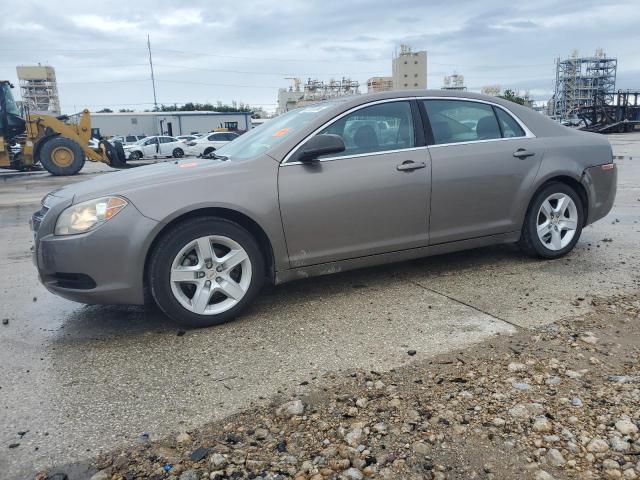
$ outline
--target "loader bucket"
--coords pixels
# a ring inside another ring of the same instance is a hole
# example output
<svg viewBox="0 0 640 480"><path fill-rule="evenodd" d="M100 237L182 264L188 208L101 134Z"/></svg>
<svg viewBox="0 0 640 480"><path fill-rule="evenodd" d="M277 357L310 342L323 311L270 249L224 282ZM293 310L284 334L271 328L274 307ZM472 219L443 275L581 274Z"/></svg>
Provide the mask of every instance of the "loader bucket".
<svg viewBox="0 0 640 480"><path fill-rule="evenodd" d="M127 167L126 160L126 156L123 148L121 143L116 142L115 146L109 142L102 140L100 144L105 150L107 154L109 161L109 165L113 168L122 169Z"/></svg>

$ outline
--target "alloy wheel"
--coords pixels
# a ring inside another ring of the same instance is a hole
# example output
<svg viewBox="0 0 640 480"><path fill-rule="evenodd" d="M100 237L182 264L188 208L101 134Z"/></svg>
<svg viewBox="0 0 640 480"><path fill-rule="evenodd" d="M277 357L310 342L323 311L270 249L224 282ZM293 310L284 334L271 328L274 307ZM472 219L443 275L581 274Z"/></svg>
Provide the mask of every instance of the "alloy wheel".
<svg viewBox="0 0 640 480"><path fill-rule="evenodd" d="M229 237L215 235L198 238L190 242L181 249L175 257L172 263L170 275L171 291L178 302L186 309L194 313L202 315L214 315L222 313L234 307L245 295L251 283L252 271L251 262L247 253L241 245Z"/></svg>
<svg viewBox="0 0 640 480"><path fill-rule="evenodd" d="M554 193L545 199L540 206L537 217L537 234L544 247L550 250L555 251L561 250L570 244L576 232L578 225L578 211L575 203L570 196L564 193Z"/></svg>

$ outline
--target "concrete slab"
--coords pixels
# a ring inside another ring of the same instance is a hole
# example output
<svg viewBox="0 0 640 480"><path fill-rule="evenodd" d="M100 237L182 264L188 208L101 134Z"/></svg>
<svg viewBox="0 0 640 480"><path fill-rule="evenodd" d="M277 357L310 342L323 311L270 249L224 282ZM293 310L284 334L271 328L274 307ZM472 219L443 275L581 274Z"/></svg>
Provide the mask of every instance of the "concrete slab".
<svg viewBox="0 0 640 480"><path fill-rule="evenodd" d="M22 178L0 184L0 317L9 319L9 325L0 325L0 467L5 478L23 478L37 468L80 460L120 445L134 442L143 431L155 438L227 415L253 402L307 388L300 382L318 382L324 373L358 368L386 370L410 361L407 351L414 348L421 358L479 341L491 335L515 331L511 323L526 327L554 321L565 314L588 309L589 295L637 290L640 235L640 169L636 160L620 160L620 187L614 213L586 231L574 254L555 263L530 260L511 247L488 248L298 282L265 291L250 311L238 321L221 327L176 335L176 328L157 312L139 308L82 306L51 295L38 283L30 258L31 237L26 223L42 196L60 184L84 178ZM632 158L640 153L640 135L612 142ZM586 298L575 306L570 303L580 296ZM18 431L29 432L18 440ZM21 446L7 449L14 442Z"/></svg>

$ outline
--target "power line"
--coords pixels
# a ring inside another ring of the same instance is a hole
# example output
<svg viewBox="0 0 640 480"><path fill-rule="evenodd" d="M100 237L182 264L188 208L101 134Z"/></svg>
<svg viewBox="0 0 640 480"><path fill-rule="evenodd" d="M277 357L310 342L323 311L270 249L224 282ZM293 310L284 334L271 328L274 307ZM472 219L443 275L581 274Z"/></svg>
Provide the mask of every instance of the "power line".
<svg viewBox="0 0 640 480"><path fill-rule="evenodd" d="M157 79L156 77L156 83L172 83L181 84L198 85L222 87L254 88L266 88L270 89L277 88L282 88L282 86L264 85L251 85L235 84L213 83L182 80ZM100 81L84 81L62 82L58 82L58 85L79 85L84 84L88 85L97 84L116 84L137 83L148 82L148 79L133 79L131 80L122 80Z"/></svg>
<svg viewBox="0 0 640 480"><path fill-rule="evenodd" d="M305 72L272 72L222 69L199 67L171 64L166 64L154 62L154 69L157 67L181 69L221 73L230 73L258 75L277 76L291 76L295 75L300 76L349 76L386 73L386 71L380 70L376 70L356 72L341 72L337 73L333 72L317 72L313 73ZM60 67L56 67L57 72L63 71L67 69L88 69L105 68L144 67L149 65L147 62L142 64L94 65L66 66ZM15 68L15 65L0 65L0 68Z"/></svg>
<svg viewBox="0 0 640 480"><path fill-rule="evenodd" d="M173 49L155 48L155 52L162 52L178 54L185 54L195 56L203 56L257 61L290 62L325 63L377 62L385 60L387 58L371 58L365 59L361 58L345 59L331 59L287 58L255 57L248 56L230 55L206 52L198 52ZM506 68L545 67L553 64L553 62L542 63L490 65L482 64L447 63L428 61L428 64L432 65L465 68L497 69ZM89 53L119 51L127 51L140 50L140 47L122 49L60 49L38 48L0 48L0 51L42 51L64 53ZM255 72L245 72L248 73L257 73Z"/></svg>
<svg viewBox="0 0 640 480"><path fill-rule="evenodd" d="M141 102L137 103L115 103L93 104L83 104L84 107L117 107L154 105L154 102ZM183 105L187 103L202 103L200 102L195 102L191 101L173 101L165 103L161 103L161 105ZM271 103L255 103L251 102L246 104L250 106L268 106L277 105L277 102ZM62 106L66 107L77 106L77 102L76 104L63 104ZM202 102L205 103L212 103L210 102ZM240 103L245 103L243 102L237 102Z"/></svg>
<svg viewBox="0 0 640 480"><path fill-rule="evenodd" d="M200 82L193 81L175 80L158 80L162 83L174 83L181 84L202 85L206 86L227 87L253 88L266 88L270 89L277 88L282 88L282 86L258 85L249 85L227 84L216 83Z"/></svg>

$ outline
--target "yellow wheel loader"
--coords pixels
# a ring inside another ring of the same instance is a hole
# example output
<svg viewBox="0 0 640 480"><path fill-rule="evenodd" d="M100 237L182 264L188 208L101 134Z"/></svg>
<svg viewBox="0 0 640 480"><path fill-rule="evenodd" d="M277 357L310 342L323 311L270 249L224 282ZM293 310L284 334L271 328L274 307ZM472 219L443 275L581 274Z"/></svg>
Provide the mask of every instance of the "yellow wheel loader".
<svg viewBox="0 0 640 480"><path fill-rule="evenodd" d="M66 123L69 117L63 116L58 117L30 112L22 118L12 95L10 82L0 80L0 168L24 170L34 169L39 164L53 175L74 175L80 171L86 160L106 163L115 168L126 168L126 160L125 153L120 143L113 145L106 141L100 141L98 150L91 149L88 143L91 137L91 123L89 110L84 110L77 124Z"/></svg>

